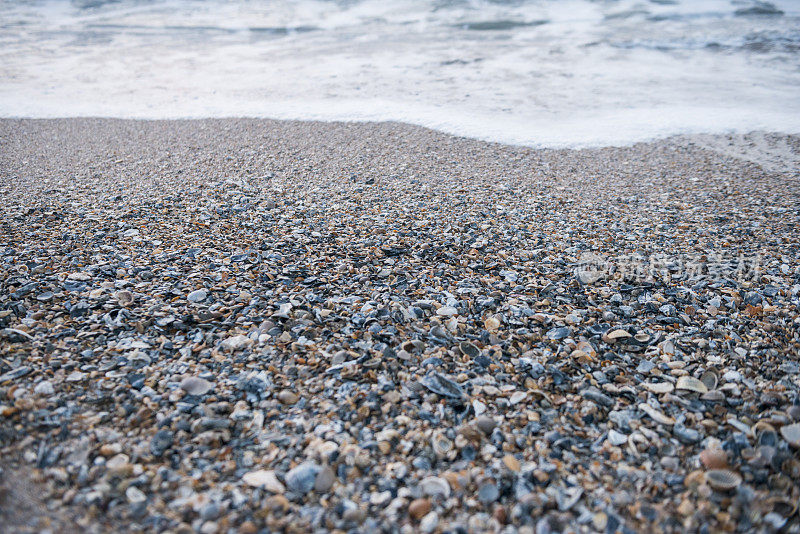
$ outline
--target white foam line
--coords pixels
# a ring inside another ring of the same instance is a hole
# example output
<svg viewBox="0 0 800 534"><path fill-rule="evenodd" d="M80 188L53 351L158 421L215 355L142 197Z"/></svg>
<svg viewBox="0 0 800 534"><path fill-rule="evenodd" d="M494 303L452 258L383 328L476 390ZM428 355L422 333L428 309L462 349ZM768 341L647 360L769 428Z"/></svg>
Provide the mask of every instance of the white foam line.
<svg viewBox="0 0 800 534"><path fill-rule="evenodd" d="M99 117L148 120L218 118L233 117L287 120L361 122L397 121L427 127L454 135L499 143L545 148L581 148L607 146L620 146L682 134L716 134L745 133L758 130L791 134L800 133L800 113L777 113L771 110L697 107L660 107L618 110L598 113L585 112L551 114L541 113L518 118L476 113L457 109L375 100L287 101L270 103L218 101L191 99L149 104L128 103L123 111L119 107L105 103L75 102L68 104L57 99L41 99L34 104L29 98L0 94L0 116L11 118Z"/></svg>

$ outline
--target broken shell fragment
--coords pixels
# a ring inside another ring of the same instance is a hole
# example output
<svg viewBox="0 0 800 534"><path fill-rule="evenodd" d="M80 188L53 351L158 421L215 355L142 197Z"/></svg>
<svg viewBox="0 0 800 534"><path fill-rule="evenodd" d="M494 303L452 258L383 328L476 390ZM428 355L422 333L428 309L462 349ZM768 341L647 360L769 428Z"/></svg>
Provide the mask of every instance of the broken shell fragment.
<svg viewBox="0 0 800 534"><path fill-rule="evenodd" d="M675 390L675 386L668 382L661 382L657 383L644 383L645 390L646 389L652 393L659 394L669 393Z"/></svg>
<svg viewBox="0 0 800 534"><path fill-rule="evenodd" d="M718 373L712 369L707 370L701 375L700 380L706 387L710 391L716 389L719 380Z"/></svg>
<svg viewBox="0 0 800 534"><path fill-rule="evenodd" d="M698 393L702 395L708 392L708 388L703 382L696 378L689 376L682 376L678 378L676 385L676 389L690 391Z"/></svg>

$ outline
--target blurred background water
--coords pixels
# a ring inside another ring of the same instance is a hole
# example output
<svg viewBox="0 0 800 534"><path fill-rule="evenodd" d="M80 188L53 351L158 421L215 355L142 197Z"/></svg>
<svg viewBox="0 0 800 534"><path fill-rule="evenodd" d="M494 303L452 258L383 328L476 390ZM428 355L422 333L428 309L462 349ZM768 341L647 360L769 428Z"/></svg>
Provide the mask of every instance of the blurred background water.
<svg viewBox="0 0 800 534"><path fill-rule="evenodd" d="M39 117L94 116L161 118L236 116L334 120L400 120L481 139L537 146L582 146L620 144L678 133L766 130L800 133L800 1L704 0L439 0L300 0L294 1L148 0L0 1L0 115Z"/></svg>

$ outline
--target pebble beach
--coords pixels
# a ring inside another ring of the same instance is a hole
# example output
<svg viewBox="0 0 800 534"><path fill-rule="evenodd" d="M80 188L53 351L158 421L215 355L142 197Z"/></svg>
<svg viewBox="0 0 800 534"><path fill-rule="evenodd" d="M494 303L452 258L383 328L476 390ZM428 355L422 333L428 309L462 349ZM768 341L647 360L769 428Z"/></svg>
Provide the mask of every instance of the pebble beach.
<svg viewBox="0 0 800 534"><path fill-rule="evenodd" d="M402 123L335 123L229 119L151 121L84 119L0 119L0 513L2 532L161 532L184 533L333 532L546 534L552 532L800 532L800 184L797 166L759 166L686 135L624 147L575 150L533 149L460 138ZM800 137L767 133L759 136L798 159ZM749 142L717 135L717 146Z"/></svg>

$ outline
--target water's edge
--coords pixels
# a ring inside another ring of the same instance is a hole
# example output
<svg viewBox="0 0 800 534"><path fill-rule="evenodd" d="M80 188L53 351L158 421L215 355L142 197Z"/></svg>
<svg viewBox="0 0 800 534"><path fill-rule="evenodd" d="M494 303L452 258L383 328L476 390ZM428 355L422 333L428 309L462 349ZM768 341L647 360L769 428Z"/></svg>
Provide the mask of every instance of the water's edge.
<svg viewBox="0 0 800 534"><path fill-rule="evenodd" d="M394 124L434 131L449 136L493 144L522 147L539 150L583 150L625 147L641 144L668 142L678 146L694 145L723 156L759 165L764 171L800 175L800 140L797 132L789 132L758 130L739 132L704 132L674 133L617 143L599 143L593 144L548 146L540 144L512 143L480 138L476 136L463 135L422 124L417 124L405 121L347 120L329 120L240 116L220 117L177 117L173 118L149 117L132 118L107 116L32 117L20 116L0 116L0 123L9 121L92 120L159 122L163 123L178 122L201 122L210 120L222 122L240 120L306 124L322 123L343 125L356 124L390 125Z"/></svg>

